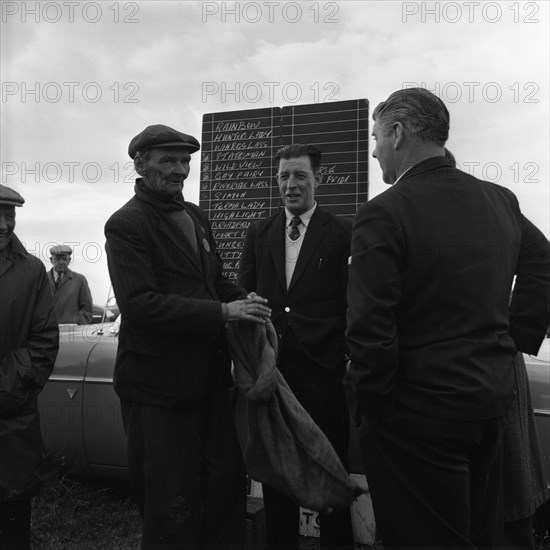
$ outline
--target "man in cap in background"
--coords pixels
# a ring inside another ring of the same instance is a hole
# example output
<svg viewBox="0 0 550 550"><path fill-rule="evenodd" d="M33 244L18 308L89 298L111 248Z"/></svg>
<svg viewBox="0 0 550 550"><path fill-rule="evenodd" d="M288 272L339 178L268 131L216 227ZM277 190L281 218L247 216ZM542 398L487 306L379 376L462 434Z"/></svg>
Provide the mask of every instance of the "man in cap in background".
<svg viewBox="0 0 550 550"><path fill-rule="evenodd" d="M37 397L51 374L58 351L59 331L55 315L53 300L48 284L45 268L40 260L27 252L13 231L15 226L15 208L23 206L24 200L19 193L0 184L0 549L30 549L30 535L31 497L36 491L40 480L42 456L42 442L37 404Z"/></svg>
<svg viewBox="0 0 550 550"><path fill-rule="evenodd" d="M188 177L191 155L201 148L196 138L163 125L152 125L131 140L128 151L137 172L134 197L110 217L105 227L107 257L110 275L122 319L114 378L115 389L121 400L128 442L129 475L144 522L142 544L144 549L187 548L243 548L246 504L245 473L230 406L230 363L223 326L229 321L265 322L271 313L263 299L245 291L222 276L221 263L206 215L199 207L182 199L183 182Z"/></svg>
<svg viewBox="0 0 550 550"><path fill-rule="evenodd" d="M66 245L57 245L50 248L52 268L48 273L48 278L54 296L56 313L58 323L75 323L81 325L91 323L93 312L92 296L86 278L82 275L73 271L68 268L71 261L72 249Z"/></svg>

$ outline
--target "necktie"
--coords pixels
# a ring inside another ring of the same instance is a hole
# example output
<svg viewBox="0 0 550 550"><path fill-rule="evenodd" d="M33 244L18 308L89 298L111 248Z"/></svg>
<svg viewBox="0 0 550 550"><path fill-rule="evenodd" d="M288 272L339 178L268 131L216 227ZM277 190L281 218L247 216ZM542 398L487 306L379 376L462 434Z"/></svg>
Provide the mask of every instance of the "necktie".
<svg viewBox="0 0 550 550"><path fill-rule="evenodd" d="M300 217L296 216L294 217L293 217L290 223L289 230L290 228L289 235L289 236L292 241L296 241L300 236L300 232L298 228L301 223L301 221Z"/></svg>
<svg viewBox="0 0 550 550"><path fill-rule="evenodd" d="M59 273L55 282L56 289L59 285L62 279L63 275L63 273Z"/></svg>

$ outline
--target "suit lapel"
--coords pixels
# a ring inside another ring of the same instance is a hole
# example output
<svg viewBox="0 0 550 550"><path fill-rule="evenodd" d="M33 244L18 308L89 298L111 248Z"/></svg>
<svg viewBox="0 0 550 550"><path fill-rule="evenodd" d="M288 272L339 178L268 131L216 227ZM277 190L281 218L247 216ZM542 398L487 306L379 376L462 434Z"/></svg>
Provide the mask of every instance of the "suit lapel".
<svg viewBox="0 0 550 550"><path fill-rule="evenodd" d="M286 218L284 209L282 209L279 215L275 219L268 232L268 243L272 257L273 262L277 276L282 287L286 291L285 239L285 230Z"/></svg>
<svg viewBox="0 0 550 550"><path fill-rule="evenodd" d="M7 258L7 256L4 256L2 260L1 262L0 260L0 276L1 276L6 272L7 272L10 267L14 264L13 260Z"/></svg>
<svg viewBox="0 0 550 550"><path fill-rule="evenodd" d="M11 256L6 249L5 252L0 255L0 276L4 275L15 263ZM27 252L18 238L15 234L12 234L11 241L5 246L10 249L15 253L21 253L26 254Z"/></svg>
<svg viewBox="0 0 550 550"><path fill-rule="evenodd" d="M63 275L61 280L57 288L59 288L65 284L72 276L72 274L71 270L67 268L64 274Z"/></svg>
<svg viewBox="0 0 550 550"><path fill-rule="evenodd" d="M303 273L310 260L312 255L325 233L327 220L323 212L317 206L310 220L300 251L288 290L290 292Z"/></svg>
<svg viewBox="0 0 550 550"><path fill-rule="evenodd" d="M208 262L206 261L205 252L209 250L210 246L205 229L204 228L200 221L195 215L195 213L189 208L185 208L194 223L196 240L197 244L197 255L200 260L202 267L203 272L207 275L208 269ZM208 249L206 248L208 245Z"/></svg>

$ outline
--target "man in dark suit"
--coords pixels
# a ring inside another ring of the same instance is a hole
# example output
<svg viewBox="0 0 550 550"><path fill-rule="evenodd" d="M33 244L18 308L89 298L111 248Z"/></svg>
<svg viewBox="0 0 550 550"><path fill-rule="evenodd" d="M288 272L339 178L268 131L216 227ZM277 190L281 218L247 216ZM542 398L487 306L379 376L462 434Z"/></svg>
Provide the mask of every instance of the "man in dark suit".
<svg viewBox="0 0 550 550"><path fill-rule="evenodd" d="M547 239L521 212L516 197L506 188L477 179L456 169L443 150L449 131L449 113L441 100L423 88L397 91L375 109L373 135L377 144L372 156L379 161L385 182L393 186L361 207L356 217L352 235L352 254L348 292L347 338L352 362L346 380L357 401L361 420L361 448L378 529L386 548L452 548L497 547L502 530L501 495L502 437L507 413L514 395L514 358L517 345L539 346L549 319L550 251ZM509 296L516 275L514 297L509 310Z"/></svg>
<svg viewBox="0 0 550 550"><path fill-rule="evenodd" d="M252 225L247 232L237 280L240 285L267 298L273 311L271 319L279 337L278 367L298 399L326 435L345 466L349 435L349 417L344 399L342 381L345 371L345 344L344 340L347 275L352 220L324 212L315 202L315 191L321 183L321 151L308 145L294 144L280 150L276 157L278 167L277 180L285 208L270 218ZM299 540L299 506L282 494L264 484L263 489L268 549L297 549ZM349 510L321 516L321 545L322 549L354 547Z"/></svg>
<svg viewBox="0 0 550 550"><path fill-rule="evenodd" d="M66 245L57 245L50 248L52 268L48 273L48 280L54 297L56 313L58 323L75 323L80 325L92 323L93 307L92 298L88 283L84 275L75 272L68 268L71 261L72 249Z"/></svg>
<svg viewBox="0 0 550 550"><path fill-rule="evenodd" d="M109 272L122 318L114 377L115 390L121 399L128 441L128 461L130 478L144 521L142 541L143 549L204 548L241 549L243 545L246 498L244 468L232 420L229 388L231 381L224 329L225 323L237 320L264 322L271 312L263 299L252 295L222 277L221 264L206 216L199 207L182 199L183 182L188 175L191 155L201 147L195 138L163 125L148 126L130 142L129 151L138 175L134 197L110 217L105 226Z"/></svg>

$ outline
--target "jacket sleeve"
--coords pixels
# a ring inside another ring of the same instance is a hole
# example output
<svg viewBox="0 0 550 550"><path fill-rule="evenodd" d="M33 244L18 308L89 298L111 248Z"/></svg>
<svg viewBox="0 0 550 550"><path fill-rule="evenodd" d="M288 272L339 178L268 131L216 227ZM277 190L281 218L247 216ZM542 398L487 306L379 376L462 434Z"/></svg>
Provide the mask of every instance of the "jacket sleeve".
<svg viewBox="0 0 550 550"><path fill-rule="evenodd" d="M44 268L41 264L37 277L36 290L27 334L18 335L18 340L22 345L8 353L0 363L0 417L10 416L9 411L16 411L26 400L29 396L39 393L46 383L53 369L59 346L59 330L55 314L53 299ZM26 326L21 330L27 330Z"/></svg>
<svg viewBox="0 0 550 550"><path fill-rule="evenodd" d="M256 225L251 225L246 232L242 255L240 261L237 280L238 284L249 292L255 292L257 287L257 280L255 248Z"/></svg>
<svg viewBox="0 0 550 550"><path fill-rule="evenodd" d="M81 282L78 300L79 308L77 321L79 325L90 324L92 320L93 314L93 303L91 294L88 283L85 277L81 275Z"/></svg>
<svg viewBox="0 0 550 550"><path fill-rule="evenodd" d="M546 332L550 323L550 244L541 231L532 224L529 220L522 216L522 233L521 246L516 271L516 278L510 308L510 333L520 351L532 354L537 354Z"/></svg>
<svg viewBox="0 0 550 550"><path fill-rule="evenodd" d="M117 212L109 219L105 227L107 257L109 272L114 291L123 319L131 319L133 325L152 331L181 330L188 332L217 332L223 321L221 302L182 296L175 294L164 294L158 286L153 267L153 261L138 223L123 212Z"/></svg>
<svg viewBox="0 0 550 550"><path fill-rule="evenodd" d="M351 391L362 413L369 416L389 417L393 413L395 381L398 363L397 310L401 295L401 276L402 266L401 233L399 223L378 203L366 203L360 208L353 227L351 247L351 260L347 296L348 305L346 334L351 362L345 381L347 390Z"/></svg>

